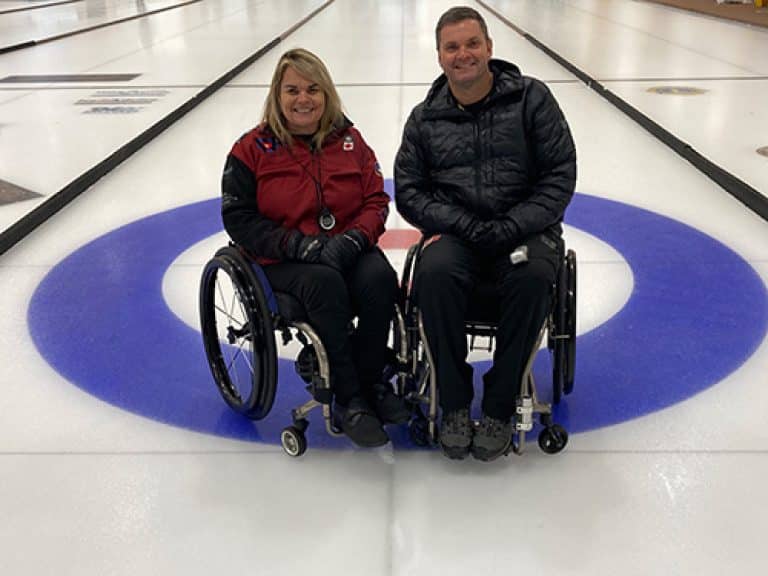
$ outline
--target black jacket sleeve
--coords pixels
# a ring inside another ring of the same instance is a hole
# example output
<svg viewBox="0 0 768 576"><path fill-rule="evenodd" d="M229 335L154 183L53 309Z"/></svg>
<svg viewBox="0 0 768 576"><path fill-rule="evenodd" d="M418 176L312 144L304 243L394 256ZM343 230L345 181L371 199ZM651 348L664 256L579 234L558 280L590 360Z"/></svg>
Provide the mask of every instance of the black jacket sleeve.
<svg viewBox="0 0 768 576"><path fill-rule="evenodd" d="M489 227L481 232L479 242L496 251L512 250L531 236L541 233L562 221L565 210L573 196L576 179L576 155L574 143L567 123L554 97L544 83L532 79L532 85L527 94L525 126L531 175L531 193L527 199L515 205L504 215L489 222Z"/></svg>
<svg viewBox="0 0 768 576"><path fill-rule="evenodd" d="M297 244L301 236L300 232L287 229L260 213L257 202L257 186L255 176L245 164L231 153L227 158L222 180L222 216L224 227L232 240L255 256L279 260L287 259L293 256Z"/></svg>
<svg viewBox="0 0 768 576"><path fill-rule="evenodd" d="M554 97L546 86L535 79L527 96L529 101L526 110L526 127L533 178L531 183L532 191L529 197L524 201L510 209L506 216L513 222L521 238L537 234L562 221L565 211L573 196L576 182L576 155L575 146L566 120Z"/></svg>
<svg viewBox="0 0 768 576"><path fill-rule="evenodd" d="M437 199L433 195L429 177L429 166L424 150L425 145L420 134L417 108L411 114L404 129L402 141L395 162L395 199L397 209L406 220L426 234L450 233L471 241L481 223L476 216L461 206Z"/></svg>

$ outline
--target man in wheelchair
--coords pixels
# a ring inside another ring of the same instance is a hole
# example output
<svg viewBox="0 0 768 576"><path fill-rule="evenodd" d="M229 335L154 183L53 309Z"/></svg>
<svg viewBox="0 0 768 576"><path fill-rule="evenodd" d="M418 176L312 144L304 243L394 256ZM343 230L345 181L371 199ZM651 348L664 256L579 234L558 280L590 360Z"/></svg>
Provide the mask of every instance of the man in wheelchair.
<svg viewBox="0 0 768 576"><path fill-rule="evenodd" d="M403 217L427 236L414 277L414 293L434 361L441 413L440 444L447 457L460 460L470 454L487 462L509 452L513 433L513 416L527 362L549 309L551 290L563 253L561 221L574 192L576 176L576 151L566 120L550 91L542 82L522 75L516 65L492 58L492 42L481 14L470 8L455 6L442 15L436 27L438 61L444 73L433 84L425 100L414 108L407 122L395 164L396 205ZM481 421L476 427L469 417L473 398L472 369L468 363L465 324L472 300L489 294L499 302L493 368L485 374Z"/></svg>

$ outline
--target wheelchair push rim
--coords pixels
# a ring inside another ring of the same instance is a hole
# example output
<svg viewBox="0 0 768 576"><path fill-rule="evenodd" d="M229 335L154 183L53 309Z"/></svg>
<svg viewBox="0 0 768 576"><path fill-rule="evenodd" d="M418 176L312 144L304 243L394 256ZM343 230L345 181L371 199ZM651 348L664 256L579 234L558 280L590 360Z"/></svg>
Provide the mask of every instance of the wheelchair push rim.
<svg viewBox="0 0 768 576"><path fill-rule="evenodd" d="M568 250L558 272L558 280L555 286L549 347L552 354L553 404L559 404L563 395L568 395L573 391L575 370L576 328L576 256L574 250Z"/></svg>
<svg viewBox="0 0 768 576"><path fill-rule="evenodd" d="M577 272L576 255L573 250L568 250L565 263L568 269L567 304L568 311L567 316L567 330L568 338L565 351L566 355L564 385L563 387L565 394L569 394L573 391L575 375L576 341L577 303Z"/></svg>
<svg viewBox="0 0 768 576"><path fill-rule="evenodd" d="M270 411L274 401L276 374L276 352L270 317L264 301L253 287L253 279L249 277L243 258L232 248L223 248L205 267L201 279L199 304L202 336L209 365L215 382L224 400L233 410L255 420L263 419Z"/></svg>

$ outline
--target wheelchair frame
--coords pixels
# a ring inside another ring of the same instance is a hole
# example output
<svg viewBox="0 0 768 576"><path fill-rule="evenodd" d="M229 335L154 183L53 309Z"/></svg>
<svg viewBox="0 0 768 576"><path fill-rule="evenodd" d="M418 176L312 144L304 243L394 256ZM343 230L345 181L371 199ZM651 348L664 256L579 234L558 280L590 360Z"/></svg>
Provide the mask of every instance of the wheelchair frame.
<svg viewBox="0 0 768 576"><path fill-rule="evenodd" d="M559 268L552 291L552 306L540 330L524 370L517 404L510 450L522 455L526 445L526 433L532 431L534 415L538 414L543 428L538 437L539 447L548 454L558 453L566 446L568 439L567 430L552 421L552 404L541 402L537 393L532 367L545 333L549 336L548 347L552 355L553 389L553 404L559 403L563 394L569 394L573 391L575 364L576 293L576 253L572 250L567 250ZM409 426L411 437L419 445L435 445L439 439L437 422L438 410L436 375L433 360L424 329L420 311L413 301L411 285L418 259L423 249L426 238L422 239L408 250L401 282L400 304L402 315L398 314L399 330L395 331L395 343L401 369L398 375L398 391L415 405L415 416ZM488 338L488 350L492 349L497 327L492 323L470 321L465 323L470 341L469 348L473 351L476 336ZM422 412L420 405L427 405L427 415Z"/></svg>
<svg viewBox="0 0 768 576"><path fill-rule="evenodd" d="M315 357L310 360L316 365L307 387L313 398L291 411L292 424L281 431L281 444L287 455L299 457L307 450L306 431L309 424L307 416L315 408L322 407L326 430L333 436L343 436L341 430L334 425L330 384L330 369L325 348L317 334L307 322L287 318L279 312L277 294L273 292L261 267L244 256L235 245L231 244L218 250L204 268L201 278L199 297L199 310L203 340L211 373L224 400L235 411L253 420L261 420L268 415L273 405L277 386L277 362L275 332L281 332L283 344L290 342L294 336L306 347L312 345ZM242 382L235 366L244 364L250 374L249 382ZM223 288L221 274L229 278L230 287Z"/></svg>

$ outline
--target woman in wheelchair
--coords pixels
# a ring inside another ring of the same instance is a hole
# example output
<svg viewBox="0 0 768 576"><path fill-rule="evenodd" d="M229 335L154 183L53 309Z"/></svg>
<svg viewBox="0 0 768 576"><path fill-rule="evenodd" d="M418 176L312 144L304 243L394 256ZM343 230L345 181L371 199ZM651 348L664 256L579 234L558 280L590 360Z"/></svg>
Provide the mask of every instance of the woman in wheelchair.
<svg viewBox="0 0 768 576"><path fill-rule="evenodd" d="M342 104L325 65L317 56L301 48L284 53L275 68L261 123L236 141L227 159L222 181L222 216L225 229L236 245L249 257L260 263L273 290L293 295L303 306L309 323L313 326L325 347L330 367L336 424L357 445L371 447L387 444L389 438L381 423L408 421L409 411L381 376L388 357L387 341L398 290L397 275L376 244L384 230L389 201L375 155L342 111ZM357 328L350 334L351 320L357 317Z"/></svg>

